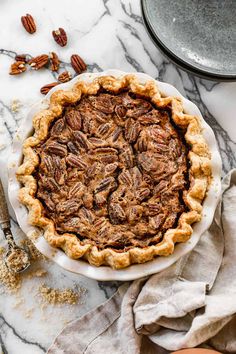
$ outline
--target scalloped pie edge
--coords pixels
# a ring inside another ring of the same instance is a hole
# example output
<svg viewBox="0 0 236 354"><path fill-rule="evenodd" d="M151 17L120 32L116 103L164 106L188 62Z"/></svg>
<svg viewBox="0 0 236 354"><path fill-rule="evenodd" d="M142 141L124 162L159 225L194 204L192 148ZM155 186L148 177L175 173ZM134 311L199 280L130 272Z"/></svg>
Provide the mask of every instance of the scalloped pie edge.
<svg viewBox="0 0 236 354"><path fill-rule="evenodd" d="M185 242L190 238L193 231L191 224L201 220L202 208L202 203L206 195L211 179L211 155L202 133L201 123L198 117L184 113L182 101L179 97L166 97L161 94L154 80L148 80L145 84L141 84L136 76L131 73L117 78L110 76L99 76L89 83L79 81L69 90L58 90L53 93L50 98L49 108L41 111L34 116L33 121L34 134L25 140L23 144L23 162L17 170L17 179L23 186L19 192L19 201L28 208L28 220L29 224L43 229L45 238L51 246L61 248L71 258L76 259L83 258L91 264L96 266L107 265L115 269L125 268L134 263L143 263L151 260L156 256L168 256L174 252L175 243ZM184 200L189 209L188 213L184 211L179 218L177 227L166 231L161 242L145 248L135 247L123 252L118 252L109 248L100 250L94 245L82 245L79 239L72 233L57 234L53 221L43 216L43 207L41 203L35 196L37 189L37 181L32 174L39 163L39 159L33 148L47 137L48 132L51 122L62 114L65 104L73 104L80 100L82 94L93 95L97 93L101 87L113 93L117 93L121 88L126 88L132 92L150 99L153 104L159 108L170 107L172 112L172 119L176 125L186 129L185 139L190 148L188 155L188 159L190 163L189 175L190 187L185 193Z"/></svg>

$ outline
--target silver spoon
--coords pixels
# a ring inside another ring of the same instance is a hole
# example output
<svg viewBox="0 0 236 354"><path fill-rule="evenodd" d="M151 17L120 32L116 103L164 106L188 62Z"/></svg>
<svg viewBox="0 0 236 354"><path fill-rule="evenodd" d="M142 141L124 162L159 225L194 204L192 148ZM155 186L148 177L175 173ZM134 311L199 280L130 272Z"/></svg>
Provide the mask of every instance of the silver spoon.
<svg viewBox="0 0 236 354"><path fill-rule="evenodd" d="M4 262L9 270L14 273L19 273L25 270L29 267L30 263L30 259L28 252L24 249L16 245L13 236L11 232L10 223L10 219L8 209L2 184L1 179L0 180L0 225L6 239L8 243L8 250L4 258Z"/></svg>

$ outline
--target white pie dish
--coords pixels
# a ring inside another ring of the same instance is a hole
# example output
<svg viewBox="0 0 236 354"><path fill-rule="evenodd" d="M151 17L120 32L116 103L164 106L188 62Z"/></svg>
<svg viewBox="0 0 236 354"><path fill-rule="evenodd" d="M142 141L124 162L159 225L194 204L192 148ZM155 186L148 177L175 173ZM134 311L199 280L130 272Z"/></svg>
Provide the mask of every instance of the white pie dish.
<svg viewBox="0 0 236 354"><path fill-rule="evenodd" d="M64 268L73 272L81 274L99 280L132 280L161 271L175 262L182 256L193 249L202 234L211 224L214 213L220 194L221 161L213 131L206 123L203 119L200 112L196 106L185 98L172 86L166 83L156 82L163 95L168 96L177 96L182 99L185 112L199 117L203 128L203 134L208 145L212 156L212 172L213 178L206 198L203 204L202 220L193 226L193 234L188 242L176 245L173 255L166 257L158 257L152 261L142 264L136 264L120 270L114 270L106 266L95 267L82 260L74 260L69 258L63 251L51 247L44 238L42 232L27 223L28 212L25 206L21 205L18 200L18 192L21 187L15 176L16 171L22 160L22 143L32 132L32 119L35 113L45 108L48 104L48 99L52 93L58 89L58 86L51 90L47 96L33 107L20 127L13 141L12 152L9 164L9 198L16 215L17 220L21 228L32 240L37 248L46 256L53 260ZM119 77L128 73L115 70L109 70L99 73L89 73L81 74L68 83L60 85L60 89L70 89L77 80L92 81L96 76L114 75L112 76ZM153 80L150 76L140 73L135 73L140 82L142 83L148 80ZM39 234L37 238L33 237L36 231Z"/></svg>

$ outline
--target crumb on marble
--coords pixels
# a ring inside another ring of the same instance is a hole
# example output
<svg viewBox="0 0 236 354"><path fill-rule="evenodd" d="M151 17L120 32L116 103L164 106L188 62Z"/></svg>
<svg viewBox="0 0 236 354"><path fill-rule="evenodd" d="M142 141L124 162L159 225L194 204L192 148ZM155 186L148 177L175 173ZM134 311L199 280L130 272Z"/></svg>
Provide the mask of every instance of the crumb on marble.
<svg viewBox="0 0 236 354"><path fill-rule="evenodd" d="M43 277L47 275L49 273L44 269L41 268L37 269L34 271L29 272L26 277L29 279L31 279L35 277Z"/></svg>
<svg viewBox="0 0 236 354"><path fill-rule="evenodd" d="M32 313L33 315L34 309L32 308L30 309L27 310L27 312L26 310L24 314L26 318L32 318Z"/></svg>
<svg viewBox="0 0 236 354"><path fill-rule="evenodd" d="M77 291L74 290L69 288L63 289L52 288L47 286L48 285L44 284L39 287L39 294L43 303L42 302L42 306L47 304L54 305L61 305L65 304L74 305L78 303L81 296L85 291L83 290L86 290L82 288Z"/></svg>
<svg viewBox="0 0 236 354"><path fill-rule="evenodd" d="M30 240L26 238L21 241L21 245L26 248L29 252L31 257L31 260L44 260L47 258L43 255L42 255Z"/></svg>
<svg viewBox="0 0 236 354"><path fill-rule="evenodd" d="M20 274L16 274L9 271L3 259L1 257L0 262L0 284L4 286L8 292L17 292L21 285L22 280Z"/></svg>
<svg viewBox="0 0 236 354"><path fill-rule="evenodd" d="M44 284L39 288L39 293L43 301L49 304L55 305L60 304L76 304L78 301L79 294L78 294L71 289L62 289L64 290L50 288Z"/></svg>
<svg viewBox="0 0 236 354"><path fill-rule="evenodd" d="M19 112L19 111L22 106L22 104L20 100L18 99L14 99L13 101L12 99L11 105L10 107L12 112L16 113Z"/></svg>
<svg viewBox="0 0 236 354"><path fill-rule="evenodd" d="M21 305L25 303L25 299L22 297L17 297L16 302L13 304L12 308L16 309L20 307L21 307Z"/></svg>

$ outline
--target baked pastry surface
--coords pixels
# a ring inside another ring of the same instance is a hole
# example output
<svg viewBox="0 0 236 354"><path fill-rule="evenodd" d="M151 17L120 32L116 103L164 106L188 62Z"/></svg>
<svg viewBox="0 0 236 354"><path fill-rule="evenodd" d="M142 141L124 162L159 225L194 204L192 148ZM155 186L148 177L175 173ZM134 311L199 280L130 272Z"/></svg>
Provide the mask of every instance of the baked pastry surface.
<svg viewBox="0 0 236 354"><path fill-rule="evenodd" d="M126 267L133 263L142 263L150 260L159 255L168 255L172 253L176 242L186 242L192 234L191 224L201 219L202 202L205 197L211 176L210 153L202 135L200 120L196 117L184 113L181 99L173 97L162 97L154 81L149 81L141 85L134 75L127 75L120 78L105 76L97 78L92 83L77 82L70 91L58 90L51 95L49 108L36 114L33 121L34 135L25 140L23 147L24 160L17 172L17 178L23 185L19 194L19 200L29 209L29 223L44 230L44 236L51 246L62 248L70 258L82 258L97 266L108 265L116 269Z"/></svg>

